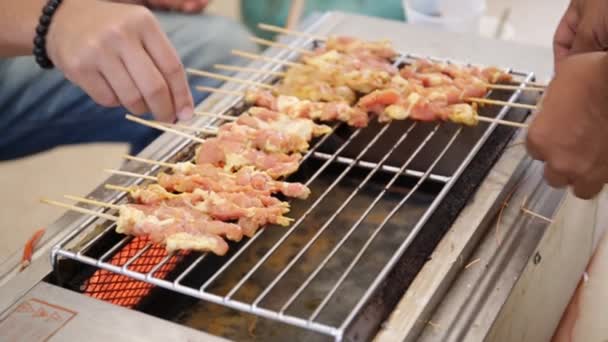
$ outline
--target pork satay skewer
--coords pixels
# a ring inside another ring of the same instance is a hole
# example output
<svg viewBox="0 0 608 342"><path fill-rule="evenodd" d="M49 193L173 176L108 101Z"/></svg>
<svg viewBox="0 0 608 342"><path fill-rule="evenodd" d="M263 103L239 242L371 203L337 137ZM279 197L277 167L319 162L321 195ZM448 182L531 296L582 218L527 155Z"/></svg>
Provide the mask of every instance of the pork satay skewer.
<svg viewBox="0 0 608 342"><path fill-rule="evenodd" d="M250 68L233 66L220 64L216 64L214 67L220 70L225 70L241 72L246 72L260 74L265 74L278 77L285 77L286 73L268 70ZM489 89L502 90L507 90L516 91L518 90L536 92L543 92L547 89L543 87L533 86L528 86L524 82L523 87L519 85L500 84L492 83L484 83L484 86ZM200 90L204 90L210 88L208 87L199 86ZM228 94L233 94L237 92L227 93Z"/></svg>
<svg viewBox="0 0 608 342"><path fill-rule="evenodd" d="M286 114L293 118L306 118L311 120L330 121L336 120L346 122L348 125L356 127L365 127L368 123L369 119L367 113L359 110L343 102L315 102L307 100L301 100L294 96L284 95L280 95L276 96L270 92L266 91L258 91L254 88L246 91L233 91L210 87L205 87L201 86L196 88L199 91L224 94L234 96L244 96L246 102L253 105Z"/></svg>
<svg viewBox="0 0 608 342"><path fill-rule="evenodd" d="M259 23L258 26L259 28L267 31L289 35L293 35L302 37L309 38L321 41L327 41L327 37L314 35L304 32L293 30L288 29L273 25L263 23ZM532 87L545 88L548 86L542 83L529 81L527 82L520 82L527 85Z"/></svg>
<svg viewBox="0 0 608 342"><path fill-rule="evenodd" d="M477 115L477 119L480 121L487 122L491 123L496 122L499 124L513 127L524 128L528 125L516 122ZM256 93L255 91L241 92L235 92L230 93L229 95L240 96L244 96L245 98L249 98L250 103L251 102L255 101ZM217 91L221 92L224 90L210 87L204 87L204 89L198 89L200 90L209 92L213 92ZM507 102L503 102L505 106L506 104L510 105L516 107L520 104L512 104ZM497 105L502 102L496 101L493 103ZM523 108L530 109L526 106L530 106L525 104ZM281 108L278 109L281 110Z"/></svg>
<svg viewBox="0 0 608 342"><path fill-rule="evenodd" d="M302 118L291 118L285 114L277 113L264 109L269 114L261 113L254 114L251 108L249 120L242 115L236 123L223 125L216 129L202 128L178 124L162 123L142 120L137 122L159 129L163 126L165 131L176 132L181 132L180 129L216 136L228 142L241 142L253 148L270 153L282 153L305 152L309 147L309 141L313 138L330 132L331 128L324 125L319 125L308 119ZM201 144L209 143L208 139Z"/></svg>
<svg viewBox="0 0 608 342"><path fill-rule="evenodd" d="M146 187L133 186L128 188L116 186L109 186L108 188L129 193L132 198L143 205L163 205L191 208L204 213L217 220L238 220L237 224L241 227L242 233L249 237L253 236L257 230L268 224L273 224L286 227L294 220L285 216L290 207L289 203L280 200L267 194L246 192L230 193L207 191L197 189L190 193L173 194L167 191L157 184L153 184Z"/></svg>
<svg viewBox="0 0 608 342"><path fill-rule="evenodd" d="M522 82L524 86L516 85L499 84L487 82L483 84L487 89L506 90L510 90L515 91L520 90L525 91L540 92L544 92L546 88ZM242 67L221 64L217 64L213 66L220 70L225 70L241 72L246 72L260 74L265 74L278 77L285 77L286 73L285 72L281 72ZM271 46L276 46L268 43L272 43L271 41L267 41L262 39L260 43L265 44ZM277 46L281 48L285 48L289 46Z"/></svg>
<svg viewBox="0 0 608 342"><path fill-rule="evenodd" d="M310 189L301 183L274 180L271 176L262 171L255 170L251 167L245 168L240 170L235 174L225 173L223 169L218 169L222 176L214 178L225 178L231 182L229 184L223 183L214 183L209 181L214 177L206 177L196 173L197 165L190 163L178 163L174 165L176 173L170 175L163 173L158 177L150 176L126 171L109 169L103 171L112 174L135 178L142 178L157 182L167 190L176 190L179 192L191 192L198 188L209 191L221 191L232 192L253 191L265 195L265 194L280 193L287 197L301 199L307 199L311 192ZM154 165L158 165L156 161L148 160L135 157L128 157L141 162ZM180 181L186 182L178 186L173 184ZM221 179L215 179L216 182L221 181ZM208 181L200 182L206 178ZM194 180L191 182L187 181L190 179ZM188 170L196 170L191 172ZM180 189L173 189L177 187Z"/></svg>
<svg viewBox="0 0 608 342"><path fill-rule="evenodd" d="M465 98L464 101L469 102L501 106L506 106L515 108L532 109L533 111L537 106L524 104L505 102L505 101L492 100L481 98ZM247 84L256 86L263 85L262 88L275 90L275 88L268 85L260 82L248 81L233 77L230 77L218 74L211 73L205 72L208 77L220 79L228 81L241 82Z"/></svg>
<svg viewBox="0 0 608 342"><path fill-rule="evenodd" d="M214 219L212 215L208 217L204 216L201 217L202 222L197 222L196 218L190 218L187 220L176 216L161 219L154 214L145 214L149 217L155 217L159 220L158 224L160 227L174 223L185 221L201 226L201 232L215 235L224 236L229 240L239 242L243 236L242 231L239 226ZM71 195L64 195L65 198L80 202L113 209L119 210L119 223L121 216L141 216L136 213L133 215L134 210L141 212L140 208L147 205L151 207L158 206L160 203L144 203L143 205L125 204L118 205ZM181 211L190 208L184 207L166 207L172 210L177 214ZM117 232L128 231L128 228L121 227L117 227ZM211 221L218 224L213 224L205 225ZM210 213L201 211L201 213L207 215ZM169 197L173 194L167 194Z"/></svg>
<svg viewBox="0 0 608 342"><path fill-rule="evenodd" d="M176 232L163 237L162 241L156 241L165 245L166 250L169 252L180 250L194 250L202 252L210 251L218 255L224 255L228 250L228 246L224 240L219 236L208 234L181 232ZM47 204L93 216L102 218L124 225L125 221L121 221L121 217L115 216L60 202L47 199L41 199L41 202ZM147 216L138 215L137 218L142 218L145 220ZM155 220L157 224L164 222ZM140 235L148 235L146 234L137 234ZM127 231L123 233L131 233Z"/></svg>

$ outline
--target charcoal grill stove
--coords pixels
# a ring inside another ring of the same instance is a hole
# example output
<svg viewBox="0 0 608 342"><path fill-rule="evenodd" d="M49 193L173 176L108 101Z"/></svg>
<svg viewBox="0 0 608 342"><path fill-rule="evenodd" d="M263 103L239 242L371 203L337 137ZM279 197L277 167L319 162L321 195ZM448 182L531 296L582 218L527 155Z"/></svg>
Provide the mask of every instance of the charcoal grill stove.
<svg viewBox="0 0 608 342"><path fill-rule="evenodd" d="M307 201L292 201L292 215L296 220L288 229L268 227L246 241L232 245L227 257L196 253L167 253L144 239L117 235L108 221L70 212L51 225L33 264L24 272L17 273L17 256L2 265L3 274L0 301L2 339L14 340L17 335L29 340L80 340L85 333L88 340L162 341L171 340L362 340L543 340L550 337L591 253L595 230L596 202L582 202L563 191L551 190L542 181L541 165L529 160L521 143L523 132L494 124L481 124L475 128L404 121L358 129L337 125L333 134L315 142L294 180L308 183L314 193ZM507 67L518 80L546 79L551 71L549 50L425 30L393 22L338 13L329 13L309 18L303 29L316 35L347 34L367 39L391 39L400 51L408 51L395 62L404 63L423 56ZM156 160L179 161L192 155L192 143L165 133L139 155ZM242 99L216 94L201 103L199 109L236 116L243 110ZM501 107L485 107L481 114L510 120L527 121L527 112ZM488 96L511 102L535 103L538 99L518 91L492 93ZM118 203L126 200L123 195L104 189L103 184L91 193L92 198ZM122 169L149 174L157 173L160 168L129 162ZM287 60L298 58L294 52L270 49L266 55ZM315 42L305 38L284 38L292 46L311 48ZM525 207L554 220L550 223L523 213L520 208L525 199ZM106 183L128 185L143 181L113 176ZM252 67L278 71L280 65L258 61ZM200 118L196 126L219 125L218 119ZM242 74L237 76L270 83L273 79ZM243 86L225 83L224 89L243 90Z"/></svg>

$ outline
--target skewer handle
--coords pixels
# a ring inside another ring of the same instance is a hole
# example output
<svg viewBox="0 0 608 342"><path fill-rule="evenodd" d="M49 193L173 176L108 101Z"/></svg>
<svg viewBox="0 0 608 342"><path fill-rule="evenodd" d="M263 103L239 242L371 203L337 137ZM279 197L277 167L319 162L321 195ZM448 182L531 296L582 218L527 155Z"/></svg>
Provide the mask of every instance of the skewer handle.
<svg viewBox="0 0 608 342"><path fill-rule="evenodd" d="M505 120L493 118L482 116L478 116L477 119L482 122L495 123L499 123L497 124L508 126L520 128L527 128L528 126L527 124L516 122Z"/></svg>
<svg viewBox="0 0 608 342"><path fill-rule="evenodd" d="M518 103L514 103L503 101L486 99L484 98L466 98L465 101L478 103L502 106L526 109L533 110L537 109L535 105L531 105Z"/></svg>
<svg viewBox="0 0 608 342"><path fill-rule="evenodd" d="M64 195L65 198L79 202L95 205L103 207L107 207L113 209L120 209L120 205L117 205L100 201L90 199L78 196L66 195Z"/></svg>
<svg viewBox="0 0 608 342"><path fill-rule="evenodd" d="M41 202L47 204L52 205L63 208L89 215L102 218L113 221L117 221L119 219L115 216L111 215L84 208L60 202L47 199L41 199Z"/></svg>
<svg viewBox="0 0 608 342"><path fill-rule="evenodd" d="M119 170L109 169L105 169L104 171L114 175L118 175L130 177L140 178L153 181L157 181L159 179L156 177L150 176L131 172Z"/></svg>
<svg viewBox="0 0 608 342"><path fill-rule="evenodd" d="M195 115L201 116L212 117L224 120L230 121L234 121L238 119L238 117L227 115L217 114L208 112L196 111L195 110Z"/></svg>
<svg viewBox="0 0 608 342"><path fill-rule="evenodd" d="M308 55L312 54L312 52L308 50L295 47L285 44L264 39L256 37L249 37L251 38L249 39L258 44L267 46L280 48L295 51L302 54Z"/></svg>
<svg viewBox="0 0 608 342"><path fill-rule="evenodd" d="M181 124L177 124L163 123L164 126L173 128L177 129L181 129L191 131L205 134L210 135L216 135L218 131L214 129L203 128L199 127L195 127Z"/></svg>
<svg viewBox="0 0 608 342"><path fill-rule="evenodd" d="M172 163L163 162L149 159L133 156L126 154L122 156L125 159L135 161L143 163L155 165L172 168L176 165Z"/></svg>
<svg viewBox="0 0 608 342"><path fill-rule="evenodd" d="M272 32L298 36L323 41L327 40L327 38L326 37L318 36L308 33L280 27L263 23L259 23L258 26L260 29Z"/></svg>
<svg viewBox="0 0 608 342"><path fill-rule="evenodd" d="M527 91L544 92L546 89L542 87L528 86L524 82L523 86L515 85L493 84L487 84L486 87L490 89L505 90L511 90L516 91L518 90Z"/></svg>
<svg viewBox="0 0 608 342"><path fill-rule="evenodd" d="M205 140L200 138L169 127L167 127L161 124L154 122L142 119L129 114L127 114L126 117L128 120L136 122L146 126L158 129L162 131L170 132L175 134L189 139L204 144Z"/></svg>
<svg viewBox="0 0 608 342"><path fill-rule="evenodd" d="M303 66L303 64L280 59L273 58L257 54L247 52L235 49L234 49L230 52L233 54L240 57L256 60L260 60L273 63L282 64L290 66L295 67Z"/></svg>
<svg viewBox="0 0 608 342"><path fill-rule="evenodd" d="M246 96L245 92L234 91L216 88L204 86L196 86L196 90L203 92L220 93L220 94L238 96Z"/></svg>
<svg viewBox="0 0 608 342"><path fill-rule="evenodd" d="M129 193L130 191L131 193L131 189L127 187L124 187L111 184L105 184L105 186L104 187L109 190L120 191Z"/></svg>
<svg viewBox="0 0 608 342"><path fill-rule="evenodd" d="M286 76L284 72L280 72L253 68L244 67L229 65L220 64L216 64L215 63L214 68L221 70L233 71L238 72L244 72L260 74L272 75L273 76L282 77Z"/></svg>
<svg viewBox="0 0 608 342"><path fill-rule="evenodd" d="M261 82L257 82L248 80L245 80L220 74L208 72L207 71L199 70L189 68L185 70L191 74L197 75L198 76L207 77L230 82L235 82L244 84L257 87L269 89L274 89L274 87L270 85Z"/></svg>

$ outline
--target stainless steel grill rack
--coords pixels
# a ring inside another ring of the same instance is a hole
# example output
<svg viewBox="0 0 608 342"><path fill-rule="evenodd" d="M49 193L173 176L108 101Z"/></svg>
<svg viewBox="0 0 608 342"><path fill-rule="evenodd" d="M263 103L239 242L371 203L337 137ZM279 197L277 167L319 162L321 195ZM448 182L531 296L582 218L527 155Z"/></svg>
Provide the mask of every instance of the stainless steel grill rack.
<svg viewBox="0 0 608 342"><path fill-rule="evenodd" d="M267 227L243 243L232 246L230 254L221 260L209 254L192 255L185 270L171 279L157 277L156 272L174 256L170 253L146 273L134 271L129 267L153 246L149 243L122 265L110 264L108 260L130 241L132 237L121 237L114 233L114 225L101 219L87 218L52 249L51 257L54 265L63 258L71 259L189 296L298 327L341 340L346 330L411 243L496 128L498 124L481 124L476 128L460 127L449 124L427 124L405 121L353 130L340 124L334 125L334 133L317 141L303 158L302 167L294 178L307 184L313 189L312 199L292 202L296 220L286 229ZM211 106L219 113L237 115L242 103L240 98L217 97L219 101ZM164 160L178 160L193 146L189 141L181 140L179 144L166 151ZM267 54L287 60L296 59L297 53L270 49ZM509 113L508 107L487 109L482 113L502 119ZM489 94L501 96L511 103L518 101L522 91ZM529 72L509 71L523 82L532 80L535 76ZM309 39L294 39L291 46L310 47L317 43ZM219 119L202 118L195 124L200 126L221 124ZM420 57L403 53L394 63L401 64ZM104 199L117 203L125 201L124 195L113 194ZM269 70L278 70L280 65L263 63L256 66ZM272 77L250 76L251 80L273 82ZM161 167L148 167L145 174L155 174ZM225 85L225 89L242 90L243 86ZM127 178L113 177L114 182L127 182ZM202 280L197 275L201 273L207 274Z"/></svg>

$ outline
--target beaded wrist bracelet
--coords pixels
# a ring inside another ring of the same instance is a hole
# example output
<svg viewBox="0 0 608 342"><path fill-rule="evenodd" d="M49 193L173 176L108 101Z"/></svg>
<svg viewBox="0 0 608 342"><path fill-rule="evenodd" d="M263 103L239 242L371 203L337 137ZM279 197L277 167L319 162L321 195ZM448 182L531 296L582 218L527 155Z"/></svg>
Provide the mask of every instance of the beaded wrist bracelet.
<svg viewBox="0 0 608 342"><path fill-rule="evenodd" d="M33 54L38 65L44 69L50 69L54 67L53 62L48 57L46 49L46 36L53 16L62 1L63 0L49 0L43 9L39 19L39 23L36 28L36 34L33 42L34 42Z"/></svg>

